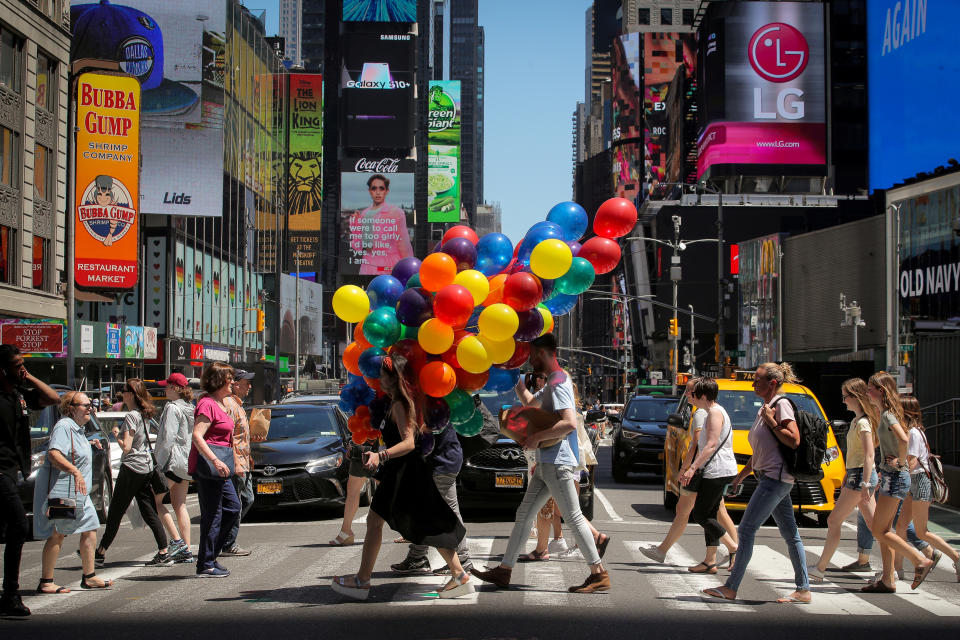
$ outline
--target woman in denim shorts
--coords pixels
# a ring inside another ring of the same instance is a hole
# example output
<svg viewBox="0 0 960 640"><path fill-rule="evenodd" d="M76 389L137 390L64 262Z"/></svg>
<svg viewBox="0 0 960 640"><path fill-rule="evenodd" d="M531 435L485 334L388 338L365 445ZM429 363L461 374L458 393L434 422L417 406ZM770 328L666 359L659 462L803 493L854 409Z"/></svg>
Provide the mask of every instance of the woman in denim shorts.
<svg viewBox="0 0 960 640"><path fill-rule="evenodd" d="M846 435L846 474L840 495L828 520L828 531L822 554L815 566L808 567L809 578L815 582L821 582L832 557L840 542L843 522L858 506L867 524L872 522L875 505L873 494L878 482L878 477L874 467L874 451L876 447L876 426L879 421L879 414L867 395L867 385L861 378L853 378L845 381L842 386L842 399L847 409L855 415Z"/></svg>
<svg viewBox="0 0 960 640"><path fill-rule="evenodd" d="M960 553L949 545L943 538L927 529L930 504L932 500L932 488L929 473L929 460L930 450L922 423L922 415L918 401L913 396L901 398L909 434L908 455L908 464L910 468L911 488L910 493L904 500L899 521L896 526L898 535L905 536L907 527L912 518L918 536L951 559L959 582L960 582ZM940 553L934 553L934 565L940 558ZM895 564L902 564L902 559L898 553Z"/></svg>
<svg viewBox="0 0 960 640"><path fill-rule="evenodd" d="M895 554L900 553L915 565L915 576L910 588L917 589L934 567L934 562L915 549L891 529L900 501L908 495L910 490L910 476L906 462L909 437L903 426L903 411L895 379L889 374L882 371L870 376L867 392L872 403L882 413L877 428L877 434L881 451L880 478L877 501L871 530L880 546L883 569L881 578L863 587L861 591L872 593L895 593Z"/></svg>

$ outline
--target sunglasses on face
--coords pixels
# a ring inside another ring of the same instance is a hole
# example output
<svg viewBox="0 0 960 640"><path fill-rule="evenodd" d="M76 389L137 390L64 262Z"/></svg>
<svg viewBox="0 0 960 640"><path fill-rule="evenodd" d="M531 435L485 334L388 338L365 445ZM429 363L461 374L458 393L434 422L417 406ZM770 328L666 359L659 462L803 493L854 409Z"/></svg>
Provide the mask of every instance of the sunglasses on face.
<svg viewBox="0 0 960 640"><path fill-rule="evenodd" d="M85 409L89 409L92 407L92 403L73 403L72 407L73 406Z"/></svg>
<svg viewBox="0 0 960 640"><path fill-rule="evenodd" d="M851 395L846 394L842 394L842 400L846 400L852 398L854 397Z"/></svg>

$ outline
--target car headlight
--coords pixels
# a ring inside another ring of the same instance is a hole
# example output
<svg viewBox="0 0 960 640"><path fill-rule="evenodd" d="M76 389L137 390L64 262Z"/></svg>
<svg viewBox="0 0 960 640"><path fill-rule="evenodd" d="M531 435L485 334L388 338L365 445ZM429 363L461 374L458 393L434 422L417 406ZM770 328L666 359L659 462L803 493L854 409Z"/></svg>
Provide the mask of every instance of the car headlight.
<svg viewBox="0 0 960 640"><path fill-rule="evenodd" d="M823 464L827 464L831 463L839 458L840 453L838 447L829 447L826 449L823 461Z"/></svg>
<svg viewBox="0 0 960 640"><path fill-rule="evenodd" d="M630 431L631 430L621 428L621 436L625 439L630 440L638 438L642 435L640 432Z"/></svg>
<svg viewBox="0 0 960 640"><path fill-rule="evenodd" d="M305 467L307 472L313 474L337 468L343 463L343 454L339 453L337 454L327 456L308 462Z"/></svg>
<svg viewBox="0 0 960 640"><path fill-rule="evenodd" d="M31 472L29 476L30 480L34 478L39 470L43 465L45 461L46 453L45 451L32 454L31 459Z"/></svg>

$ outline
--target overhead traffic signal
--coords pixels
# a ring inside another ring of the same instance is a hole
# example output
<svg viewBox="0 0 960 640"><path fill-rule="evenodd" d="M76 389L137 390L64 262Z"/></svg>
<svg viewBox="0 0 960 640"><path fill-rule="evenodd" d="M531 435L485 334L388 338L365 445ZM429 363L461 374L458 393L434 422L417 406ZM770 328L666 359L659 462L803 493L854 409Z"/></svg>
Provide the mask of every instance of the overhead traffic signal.
<svg viewBox="0 0 960 640"><path fill-rule="evenodd" d="M260 332L264 331L265 325L265 311L258 309L257 312L257 331Z"/></svg>
<svg viewBox="0 0 960 640"><path fill-rule="evenodd" d="M670 318L669 321L668 334L674 338L679 337L679 327L677 318Z"/></svg>

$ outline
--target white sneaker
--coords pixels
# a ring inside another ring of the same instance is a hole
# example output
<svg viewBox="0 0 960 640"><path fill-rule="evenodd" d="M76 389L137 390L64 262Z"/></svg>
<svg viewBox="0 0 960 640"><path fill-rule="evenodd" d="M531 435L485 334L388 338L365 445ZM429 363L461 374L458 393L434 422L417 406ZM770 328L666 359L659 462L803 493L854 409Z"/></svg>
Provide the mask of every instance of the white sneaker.
<svg viewBox="0 0 960 640"><path fill-rule="evenodd" d="M583 553L579 550L578 545L574 545L573 547L568 549L565 551L558 554L558 558L562 559L577 558L583 558Z"/></svg>
<svg viewBox="0 0 960 640"><path fill-rule="evenodd" d="M559 556L564 553L568 551L568 547L565 539L561 537L550 540L548 544L548 553Z"/></svg>
<svg viewBox="0 0 960 640"><path fill-rule="evenodd" d="M639 548L640 552L648 558L662 564L665 560L665 553L660 551L657 546L651 545L641 545Z"/></svg>
<svg viewBox="0 0 960 640"><path fill-rule="evenodd" d="M530 539L534 539L534 540L538 538L538 530L536 526L533 526L528 537Z"/></svg>

